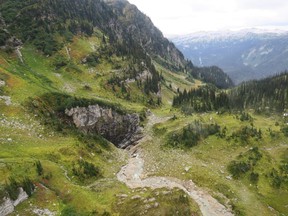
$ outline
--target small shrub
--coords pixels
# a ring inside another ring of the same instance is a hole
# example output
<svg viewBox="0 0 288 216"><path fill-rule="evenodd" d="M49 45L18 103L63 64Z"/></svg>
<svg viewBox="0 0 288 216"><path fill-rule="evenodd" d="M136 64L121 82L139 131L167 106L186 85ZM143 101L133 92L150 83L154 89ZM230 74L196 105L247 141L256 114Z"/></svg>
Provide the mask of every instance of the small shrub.
<svg viewBox="0 0 288 216"><path fill-rule="evenodd" d="M60 69L62 67L66 66L68 64L68 60L64 57L62 56L64 55L56 55L54 60L53 65L57 68L55 69Z"/></svg>
<svg viewBox="0 0 288 216"><path fill-rule="evenodd" d="M35 165L36 163L36 170L38 175L41 176L43 173L43 168L41 163L38 159L38 161L36 161Z"/></svg>
<svg viewBox="0 0 288 216"><path fill-rule="evenodd" d="M156 136L162 135L166 133L167 132L167 128L165 127L161 127L160 125L158 126L159 125L154 125L153 127L153 131Z"/></svg>
<svg viewBox="0 0 288 216"><path fill-rule="evenodd" d="M285 126L281 128L281 132L287 137L288 137L288 126Z"/></svg>
<svg viewBox="0 0 288 216"><path fill-rule="evenodd" d="M84 85L83 90L88 91L92 91L92 88L88 85Z"/></svg>
<svg viewBox="0 0 288 216"><path fill-rule="evenodd" d="M228 170L232 175L233 177L237 179L241 177L248 172L253 170L253 167L257 165L258 161L262 158L262 155L258 147L254 147L252 148L243 154L241 154L236 158L238 159L237 161L235 160L231 162L230 163L228 166ZM259 174L251 172L253 173L250 174L250 180L253 181L251 182L256 181L257 177L255 177Z"/></svg>
<svg viewBox="0 0 288 216"><path fill-rule="evenodd" d="M258 140L261 139L262 139L262 133L261 129L257 130L257 128L254 128L253 125L250 127L247 126L243 127L237 131L232 133L231 138L235 140L236 140L240 139L241 143L247 144L248 143L250 138L254 138Z"/></svg>
<svg viewBox="0 0 288 216"><path fill-rule="evenodd" d="M140 121L143 122L146 120L147 116L146 114L147 110L146 109L142 109L140 113L139 114Z"/></svg>
<svg viewBox="0 0 288 216"><path fill-rule="evenodd" d="M50 172L44 175L44 179L49 180L53 177L52 173Z"/></svg>
<svg viewBox="0 0 288 216"><path fill-rule="evenodd" d="M97 54L95 53L91 53L93 54L88 55L86 59L87 63L90 67L96 67L99 61L99 58Z"/></svg>
<svg viewBox="0 0 288 216"><path fill-rule="evenodd" d="M79 214L75 208L71 206L66 206L61 212L61 216L79 216Z"/></svg>
<svg viewBox="0 0 288 216"><path fill-rule="evenodd" d="M238 162L239 161L232 161L228 166L228 171L232 174L233 178L237 179L241 177L243 174L247 173L250 169L250 165L242 161Z"/></svg>
<svg viewBox="0 0 288 216"><path fill-rule="evenodd" d="M242 112L239 118L240 121L252 121L253 119L249 113L243 112Z"/></svg>
<svg viewBox="0 0 288 216"><path fill-rule="evenodd" d="M201 124L200 122L196 121L194 123L189 125L178 132L175 132L169 135L168 138L167 144L168 146L177 147L182 147L180 146L187 147L192 147L197 145L201 139L204 139L211 135L214 135L220 132L220 126L216 124Z"/></svg>
<svg viewBox="0 0 288 216"><path fill-rule="evenodd" d="M277 170L273 168L272 171L271 170L269 177L270 175L271 183L272 187L276 188L280 188L280 187L282 183L282 178L279 174Z"/></svg>
<svg viewBox="0 0 288 216"><path fill-rule="evenodd" d="M29 197L31 196L35 188L34 184L33 183L30 179L26 177L22 182L22 186L24 191L26 192Z"/></svg>
<svg viewBox="0 0 288 216"><path fill-rule="evenodd" d="M65 71L72 73L74 72L78 73L82 73L83 72L75 63L70 61L67 65Z"/></svg>
<svg viewBox="0 0 288 216"><path fill-rule="evenodd" d="M279 167L279 170L276 170L274 167L271 171L268 176L270 177L271 182L271 186L275 188L280 188L282 186L287 187L288 185L288 163L285 163L285 161L282 161L282 163Z"/></svg>
<svg viewBox="0 0 288 216"><path fill-rule="evenodd" d="M111 213L110 213L106 211L101 215L104 216L111 216Z"/></svg>
<svg viewBox="0 0 288 216"><path fill-rule="evenodd" d="M6 42L7 38L8 40L9 38L10 37L8 33L1 29L0 30L0 46L4 46Z"/></svg>
<svg viewBox="0 0 288 216"><path fill-rule="evenodd" d="M7 192L9 196L12 200L16 200L18 198L19 192L19 186L20 186L18 182L12 177L9 178L9 183L7 184L6 182L5 191L7 191Z"/></svg>
<svg viewBox="0 0 288 216"><path fill-rule="evenodd" d="M82 160L78 160L77 164L73 164L73 166L72 170L73 174L81 179L89 178L93 177L100 178L102 176L99 168L93 164L89 162Z"/></svg>
<svg viewBox="0 0 288 216"><path fill-rule="evenodd" d="M258 183L259 179L259 174L254 172L253 171L250 175L250 179L251 183L256 184Z"/></svg>
<svg viewBox="0 0 288 216"><path fill-rule="evenodd" d="M285 164L280 165L280 168L281 174L287 177L288 177L288 163L283 163Z"/></svg>
<svg viewBox="0 0 288 216"><path fill-rule="evenodd" d="M6 192L4 187L0 186L0 204L1 206L1 202L3 199L7 194L7 192Z"/></svg>

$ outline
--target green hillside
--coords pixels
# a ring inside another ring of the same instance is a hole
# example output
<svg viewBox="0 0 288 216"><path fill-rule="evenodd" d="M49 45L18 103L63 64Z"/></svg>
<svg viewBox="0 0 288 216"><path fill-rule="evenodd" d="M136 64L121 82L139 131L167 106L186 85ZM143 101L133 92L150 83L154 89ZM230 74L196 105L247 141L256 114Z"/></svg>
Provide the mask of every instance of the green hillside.
<svg viewBox="0 0 288 216"><path fill-rule="evenodd" d="M0 201L0 207L4 202L3 198L17 199L20 186L29 195L28 199L16 206L12 215L184 215L205 215L198 200L194 199L182 188L189 189L184 182L192 180L198 187L236 215L288 215L287 157L288 153L287 136L287 117L282 117L287 108L287 74L258 83L247 84L226 90L234 84L219 68L196 68L169 42L147 17L126 1L70 0L1 0L0 5ZM131 188L119 180L117 173L133 158L139 158L135 154L139 151L144 162L142 178L163 177L184 188L143 187ZM139 117L139 126L143 126L141 143L132 152L118 148L118 139L109 139L117 132L124 129L118 125L120 117L129 121L134 113ZM99 104L103 113L97 126L82 121L87 125L77 127L77 123L91 114L91 110L84 115L75 112L72 117L66 114L74 108L86 109ZM107 125L113 116L117 116L112 124ZM100 127L99 133L95 133L95 127Z"/></svg>

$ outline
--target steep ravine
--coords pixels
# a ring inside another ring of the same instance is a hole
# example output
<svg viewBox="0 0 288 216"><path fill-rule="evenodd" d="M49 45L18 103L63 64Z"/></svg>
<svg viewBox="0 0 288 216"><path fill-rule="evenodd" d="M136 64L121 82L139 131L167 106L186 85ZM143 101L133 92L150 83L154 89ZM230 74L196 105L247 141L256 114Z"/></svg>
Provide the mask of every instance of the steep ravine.
<svg viewBox="0 0 288 216"><path fill-rule="evenodd" d="M129 150L130 158L127 165L123 166L117 175L118 180L126 184L130 188L148 187L153 189L160 188L177 188L181 189L189 195L192 199L196 201L199 206L203 216L232 216L231 211L221 204L206 191L203 189L196 186L192 180L187 181L183 181L175 178L165 177L153 177L143 178L144 174L143 172L145 163L141 155L141 143L144 143L149 137L147 130L151 129L153 125L162 121L165 121L166 119L157 118L153 113L149 118L146 128L145 134L143 138L139 141L137 146L133 147Z"/></svg>

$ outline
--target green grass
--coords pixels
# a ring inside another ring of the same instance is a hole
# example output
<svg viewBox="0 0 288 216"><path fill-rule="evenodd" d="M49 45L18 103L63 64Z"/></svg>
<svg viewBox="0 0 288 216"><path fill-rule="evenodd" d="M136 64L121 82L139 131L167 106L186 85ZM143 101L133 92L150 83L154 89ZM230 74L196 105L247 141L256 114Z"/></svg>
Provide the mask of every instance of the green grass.
<svg viewBox="0 0 288 216"><path fill-rule="evenodd" d="M266 175L273 166L277 166L282 158L283 151L287 148L286 139L280 132L280 126L275 126L275 122L280 120L275 117L275 119L259 115L252 115L254 119L253 123L255 128L261 128L263 135L262 140L249 139L249 143L242 143L238 141L222 139L215 136L210 136L194 147L189 149L174 148L164 147L165 137L171 132L178 130L197 119L205 123L218 123L222 128L226 126L228 129L227 136L231 135L233 131L237 131L241 127L250 125L250 122L242 122L236 118L236 114L231 114L217 115L214 113L209 113L190 116L184 116L173 109L170 114L171 117L176 114L177 120L170 120L164 123L155 125L153 130L155 135L152 142L147 142L144 146L143 144L146 164L145 170L149 176L169 176L187 180L191 179L198 185L208 189L222 204L229 203L235 205L235 212L244 215L270 215L276 211L287 214L287 208L282 207L286 205L287 189L283 188L279 189L275 189L270 185L269 180ZM263 156L254 169L260 174L260 178L257 187L252 185L247 175L238 180L230 180L226 177L231 175L227 169L229 163L237 158L239 154L247 152L253 146L257 146L263 154ZM276 137L270 137L269 128L280 134ZM268 206L272 207L276 210L269 210ZM190 168L188 172L184 170L186 167ZM278 197L276 194L282 194ZM218 193L225 195L224 197Z"/></svg>
<svg viewBox="0 0 288 216"><path fill-rule="evenodd" d="M17 206L15 212L11 215L33 215L33 209L48 209L58 215L65 209L72 209L84 215L101 214L106 212L126 214L128 210L124 208L120 210L116 207L119 199L116 195L121 193L132 194L133 192L117 180L116 174L126 162L127 156L125 151L116 148L111 143L106 147L102 145L100 140L93 141L96 146L92 149L87 147L83 139L79 138L73 131L69 130L58 132L50 125L44 124L44 116L49 112L37 113L38 107L28 107L29 103L42 100L50 110L65 103L66 99L77 97L93 103L99 103L127 112L141 112L146 106L149 98L133 83L128 85L132 93L130 100L126 100L119 92L113 92L111 87L107 86L107 81L114 73L114 63L124 68L128 65L126 60L112 55L111 59L102 59L95 67L91 68L81 63L82 59L99 48L101 42L102 34L91 38L75 37L71 43L66 45L69 50L70 57L69 64L56 70L55 63L56 55L48 57L41 54L32 45L26 44L22 47L21 52L25 63L21 63L17 56L0 51L0 78L5 80L7 84L3 89L3 93L11 97L13 105L7 106L0 100L0 185L2 189L11 176L20 181L26 177L32 179L37 188L34 194L26 201ZM72 170L73 166L80 158L100 168L102 177L98 179L92 177L82 181L73 174ZM180 205L179 210L199 212L197 205L190 200L185 204ZM162 212L173 202L160 195L158 202L161 206L156 212ZM40 161L43 167L44 173L39 177L35 165L36 161ZM69 60L65 47L57 53ZM173 199L178 199L182 192L172 191ZM62 103L54 104L55 95L62 95L58 101ZM154 191L149 190L146 197L154 195ZM127 205L133 205L139 201L131 200ZM84 86L89 86L90 90L85 89ZM51 100L43 100L44 96Z"/></svg>
<svg viewBox="0 0 288 216"><path fill-rule="evenodd" d="M131 193L125 194L118 194L118 200L113 207L119 211L119 215L127 216L138 215L184 215L202 215L197 204L186 195L183 191L174 189L173 190L163 189L159 189L152 191L149 189L143 188L145 189L138 189ZM129 210L127 213L127 208Z"/></svg>
<svg viewBox="0 0 288 216"><path fill-rule="evenodd" d="M62 99L53 108L59 106L67 100L75 97L108 105L126 112L140 112L148 108L159 117L171 117L168 121L155 125L149 133L153 138L142 145L145 162L145 171L148 176L170 176L185 180L192 179L197 185L206 189L224 205L231 204L240 215L259 215L288 214L287 205L288 194L286 185L276 189L272 187L266 175L272 168L277 168L282 160L287 160L288 149L287 140L280 131L283 120L276 116L255 115L252 111L247 111L253 117L253 127L262 130L262 139L249 138L247 143L234 139L225 139L243 127L247 126L251 127L251 122L239 120L240 113L229 114L203 113L186 116L170 105L177 90L196 88L204 84L197 80L189 82L185 73L172 73L159 65L155 65L165 79L162 84L162 106L147 106L148 97L133 83L129 83L131 97L128 101L117 86L115 93L107 82L115 72L115 64L125 68L129 62L113 55L110 59L101 59L94 68L81 63L82 59L93 52L97 52L101 44L102 33L98 33L91 38L75 37L72 42L66 45L71 57L69 64L58 69L54 68L55 56L45 57L31 45L24 45L21 50L24 60L24 64L20 62L16 55L0 51L0 79L4 79L7 84L1 94L10 96L13 104L8 107L0 100L0 183L1 189L11 176L20 180L26 177L32 178L38 189L28 201L21 203L12 215L31 215L36 208L43 209L47 208L59 215L63 209L74 210L85 215L102 214L106 211L116 215L133 215L142 213L146 215L170 215L178 211L183 215L194 213L200 215L198 206L191 200L184 198L183 192L176 190L170 191L169 195L163 196L164 189L154 191L149 189L130 190L118 181L115 175L126 162L127 156L125 152L116 148L111 144L105 147L101 144L101 140L94 140L96 148L91 149L71 130L56 131L51 125L43 124L43 116L35 115L38 107L29 110L26 104L30 101L43 99L45 94L49 100L44 101L52 107L55 94L62 95ZM226 138L220 138L215 135L204 138L193 148L172 148L164 145L167 141L168 134L181 129L196 120L208 124L217 123L222 128L227 127ZM260 176L257 186L250 185L249 176L245 175L238 180L226 178L231 175L227 169L228 164L252 147L258 147L263 156L254 168ZM102 179L92 178L82 181L73 175L72 166L81 158L100 168ZM141 202L154 198L160 206L147 209ZM44 169L44 175L37 175L35 163L39 159ZM58 54L69 58L64 47ZM121 198L118 194L127 194L126 199ZM138 199L131 199L136 195L142 196ZM270 211L269 206L275 209ZM188 167L189 171L184 170Z"/></svg>

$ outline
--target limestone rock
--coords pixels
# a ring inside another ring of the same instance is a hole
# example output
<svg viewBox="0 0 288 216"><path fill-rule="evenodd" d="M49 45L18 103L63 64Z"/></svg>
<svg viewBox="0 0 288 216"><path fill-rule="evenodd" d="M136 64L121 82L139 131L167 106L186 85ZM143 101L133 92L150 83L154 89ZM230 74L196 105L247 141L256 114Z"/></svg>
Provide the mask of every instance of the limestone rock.
<svg viewBox="0 0 288 216"><path fill-rule="evenodd" d="M1 80L0 81L0 87L2 87L6 85L5 81Z"/></svg>
<svg viewBox="0 0 288 216"><path fill-rule="evenodd" d="M3 216L7 215L13 212L14 210L14 206L11 200L12 199L6 198L4 198L3 201L4 201L0 206L0 215Z"/></svg>
<svg viewBox="0 0 288 216"><path fill-rule="evenodd" d="M141 196L137 195L136 195L131 198L132 200L141 199Z"/></svg>
<svg viewBox="0 0 288 216"><path fill-rule="evenodd" d="M119 194L117 195L116 196L116 197L121 198L127 198L129 196L126 194Z"/></svg>
<svg viewBox="0 0 288 216"><path fill-rule="evenodd" d="M156 199L155 198L151 198L147 201L152 202L156 201Z"/></svg>
<svg viewBox="0 0 288 216"><path fill-rule="evenodd" d="M191 167L186 167L183 169L187 172L189 172L189 171Z"/></svg>
<svg viewBox="0 0 288 216"><path fill-rule="evenodd" d="M22 45L23 44L22 41L17 38L13 36L14 37L9 38L7 42L8 45L12 47L18 47Z"/></svg>
<svg viewBox="0 0 288 216"><path fill-rule="evenodd" d="M71 110L66 109L65 114L73 118L73 121L76 127L83 131L87 133L94 133L99 134L117 146L117 147L124 148L135 143L137 141L142 137L142 128L139 126L140 122L139 116L136 114L130 114L122 115L115 111L110 108L104 108L97 105L91 105L87 107L78 107L70 109Z"/></svg>
<svg viewBox="0 0 288 216"><path fill-rule="evenodd" d="M55 216L56 215L53 211L52 213L49 209L34 209L33 212L34 213L39 216Z"/></svg>
<svg viewBox="0 0 288 216"><path fill-rule="evenodd" d="M19 193L18 198L14 201L9 198L6 197L2 200L4 201L0 206L0 214L1 216L5 216L12 213L14 211L14 207L16 206L27 199L28 199L28 195L27 194L23 189L24 188L19 188Z"/></svg>
<svg viewBox="0 0 288 216"><path fill-rule="evenodd" d="M24 188L19 188L20 192L17 199L13 202L13 205L16 206L27 199L28 199L28 197L27 193L22 189Z"/></svg>
<svg viewBox="0 0 288 216"><path fill-rule="evenodd" d="M12 104L11 99L9 96L0 96L0 100L4 100L5 104L8 106L10 106Z"/></svg>

